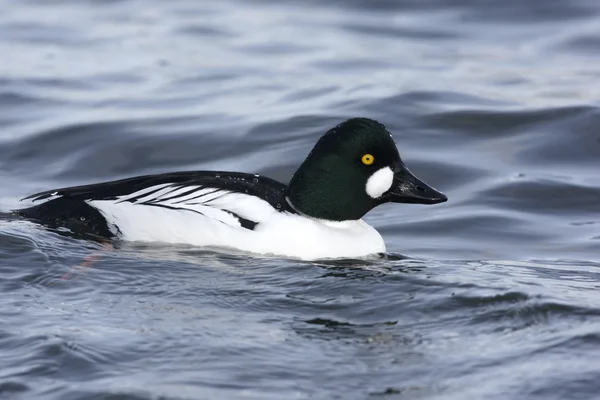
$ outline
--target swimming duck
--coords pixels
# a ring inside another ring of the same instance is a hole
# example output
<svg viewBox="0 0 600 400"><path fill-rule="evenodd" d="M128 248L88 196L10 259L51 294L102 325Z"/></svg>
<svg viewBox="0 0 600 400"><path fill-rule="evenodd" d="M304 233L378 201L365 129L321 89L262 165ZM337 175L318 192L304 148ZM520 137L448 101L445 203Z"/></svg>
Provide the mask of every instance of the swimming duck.
<svg viewBox="0 0 600 400"><path fill-rule="evenodd" d="M435 204L447 201L447 197L412 174L403 163L390 132L379 122L364 118L352 118L327 131L319 140L287 185L263 176L237 172L199 171L166 173L46 191L24 198L44 203L13 212L18 215L52 228L68 229L73 234L94 238L207 246L310 260L330 258L354 258L386 252L382 236L361 218L377 205L389 202L402 203Z"/></svg>

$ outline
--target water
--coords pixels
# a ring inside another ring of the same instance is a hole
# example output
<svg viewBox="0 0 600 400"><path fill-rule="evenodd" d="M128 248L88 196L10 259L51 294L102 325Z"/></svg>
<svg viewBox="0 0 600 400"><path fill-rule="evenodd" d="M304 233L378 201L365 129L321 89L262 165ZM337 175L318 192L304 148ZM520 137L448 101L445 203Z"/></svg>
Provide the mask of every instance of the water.
<svg viewBox="0 0 600 400"><path fill-rule="evenodd" d="M282 1L17 1L0 0L0 211L19 207L19 199L36 191L150 173L194 169L218 169L257 172L286 182L322 132L351 115L379 119L391 130L411 171L447 194L451 201L438 206L386 205L373 210L365 219L379 229L388 244L389 257L376 261L310 263L178 247L124 245L118 252L58 235L8 217L0 220L0 399L597 399L600 361L600 175L600 69L600 6L594 1L347 1L318 2ZM92 268L72 269L92 254Z"/></svg>

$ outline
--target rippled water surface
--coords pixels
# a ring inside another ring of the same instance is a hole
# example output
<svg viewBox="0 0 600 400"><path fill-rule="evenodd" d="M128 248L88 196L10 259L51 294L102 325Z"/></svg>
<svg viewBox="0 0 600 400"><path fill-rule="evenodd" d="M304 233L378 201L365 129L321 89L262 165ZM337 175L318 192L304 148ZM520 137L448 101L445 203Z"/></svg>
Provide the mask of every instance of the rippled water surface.
<svg viewBox="0 0 600 400"><path fill-rule="evenodd" d="M62 236L7 216L0 219L0 399L593 399L600 394L600 108L600 4L592 0L477 1L405 0L300 1L0 0L0 212L20 207L19 199L36 191L151 173L196 169L216 169L257 172L286 182L322 132L351 116L380 119L392 133L410 170L447 194L451 201L438 206L384 205L365 217L385 237L389 254L384 260L313 263L235 254L226 255L188 247L125 244L117 251ZM93 268L73 268L85 259Z"/></svg>

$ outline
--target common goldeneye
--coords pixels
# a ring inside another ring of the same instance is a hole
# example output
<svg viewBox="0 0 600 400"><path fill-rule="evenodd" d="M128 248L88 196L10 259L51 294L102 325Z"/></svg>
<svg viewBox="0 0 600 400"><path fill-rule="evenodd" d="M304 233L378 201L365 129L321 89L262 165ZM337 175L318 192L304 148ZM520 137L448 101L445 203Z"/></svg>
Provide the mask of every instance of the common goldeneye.
<svg viewBox="0 0 600 400"><path fill-rule="evenodd" d="M24 198L45 203L13 212L18 215L52 228L68 229L71 233L91 238L119 239L129 241L160 242L231 248L254 253L269 254L310 260L328 258L344 258L361 257L387 251L381 235L361 218L371 209L385 202L428 204L446 202L447 197L414 176L404 165L390 133L380 122L364 118L353 118L342 123L324 134L298 169L287 186L264 176L235 172L199 171L167 173L143 176L108 182L46 191Z"/></svg>

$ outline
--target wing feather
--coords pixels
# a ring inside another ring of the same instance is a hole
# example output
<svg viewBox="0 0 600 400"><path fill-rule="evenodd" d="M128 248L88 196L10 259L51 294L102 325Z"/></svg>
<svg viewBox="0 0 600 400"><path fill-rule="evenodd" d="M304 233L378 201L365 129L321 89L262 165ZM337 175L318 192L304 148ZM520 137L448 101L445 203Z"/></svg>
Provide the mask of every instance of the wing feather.
<svg viewBox="0 0 600 400"><path fill-rule="evenodd" d="M231 226L252 229L276 210L283 211L286 207L284 199L285 185L266 177L232 172L200 171L192 171L143 176L116 181L59 189L38 193L26 198L35 201L44 200L49 203L61 198L82 201L95 208L110 207L111 210L123 203L128 203L136 207L156 207L177 211L185 211L197 213Z"/></svg>
<svg viewBox="0 0 600 400"><path fill-rule="evenodd" d="M259 223L260 217L264 215L264 210L256 210L251 207L243 212L244 216L229 210L239 198L237 193L221 189L197 185L163 184L150 187L109 201L116 203L128 202L138 206L159 207L174 210L181 210L197 213L231 226L252 229ZM261 202L263 206L272 207L258 198L253 200ZM256 216L254 211L259 211ZM247 195L241 195L247 197L252 197Z"/></svg>

